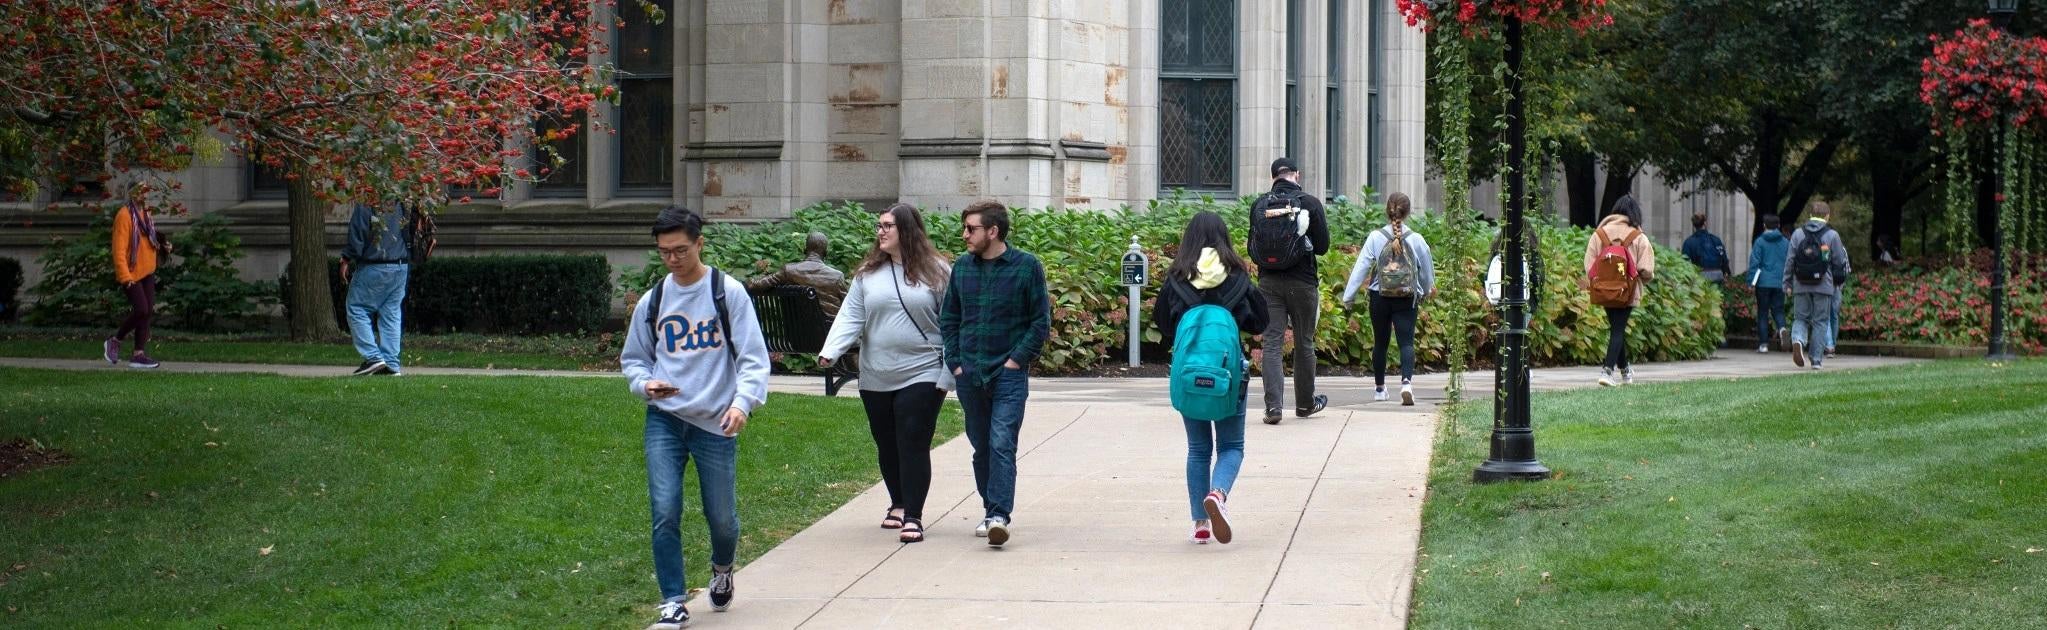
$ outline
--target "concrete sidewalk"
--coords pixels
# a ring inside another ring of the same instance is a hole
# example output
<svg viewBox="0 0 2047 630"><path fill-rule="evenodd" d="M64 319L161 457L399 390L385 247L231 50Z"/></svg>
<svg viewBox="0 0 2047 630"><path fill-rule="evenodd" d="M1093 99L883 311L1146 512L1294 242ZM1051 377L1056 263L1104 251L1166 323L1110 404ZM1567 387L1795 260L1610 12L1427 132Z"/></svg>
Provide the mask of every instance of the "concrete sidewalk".
<svg viewBox="0 0 2047 630"><path fill-rule="evenodd" d="M1406 626L1435 421L1446 375L1417 377L1418 406L1371 402L1370 379L1324 377L1317 386L1332 399L1329 411L1269 427L1256 419L1261 390L1254 381L1244 467L1230 500L1236 539L1231 545L1192 545L1184 476L1185 439L1181 421L1168 404L1164 379L1036 378L1019 449L1018 495L1012 541L999 551L971 534L982 513L971 476L969 444L961 437L934 449L935 480L926 512L927 541L905 546L878 524L889 502L884 489L877 485L743 568L736 577L740 595L729 613L712 613L700 594L691 606L696 628L1324 628L1401 628ZM1646 383L1804 373L1783 354L1725 351L1706 361L1637 365L1637 381ZM171 372L259 372L306 376L346 376L348 367L167 363ZM1539 391L1596 386L1597 367L1536 370L1532 383ZM563 375L614 378L616 374L413 368L408 375ZM3 366L95 370L119 369L91 360L0 359ZM775 376L770 388L781 393L822 394L818 377ZM1829 371L1901 364L1911 360L1845 356L1827 361ZM1490 373L1471 374L1468 398L1489 397Z"/></svg>

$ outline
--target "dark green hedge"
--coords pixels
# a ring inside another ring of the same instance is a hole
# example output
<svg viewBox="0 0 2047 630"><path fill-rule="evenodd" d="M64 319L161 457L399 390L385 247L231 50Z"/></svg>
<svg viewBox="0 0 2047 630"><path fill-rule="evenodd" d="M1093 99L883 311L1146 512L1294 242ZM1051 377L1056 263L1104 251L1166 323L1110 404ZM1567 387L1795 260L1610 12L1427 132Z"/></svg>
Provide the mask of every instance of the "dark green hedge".
<svg viewBox="0 0 2047 630"><path fill-rule="evenodd" d="M602 330L609 312L611 267L601 255L522 255L514 256L438 257L410 270L404 309L404 326L407 331L437 333L448 332L527 335L581 333ZM345 305L346 286L340 282L339 259L329 259L329 277L336 321L346 328ZM279 283L288 296L288 277Z"/></svg>
<svg viewBox="0 0 2047 630"><path fill-rule="evenodd" d="M0 321L11 321L17 318L20 308L20 290L24 281L24 276L21 263L16 259L0 256Z"/></svg>

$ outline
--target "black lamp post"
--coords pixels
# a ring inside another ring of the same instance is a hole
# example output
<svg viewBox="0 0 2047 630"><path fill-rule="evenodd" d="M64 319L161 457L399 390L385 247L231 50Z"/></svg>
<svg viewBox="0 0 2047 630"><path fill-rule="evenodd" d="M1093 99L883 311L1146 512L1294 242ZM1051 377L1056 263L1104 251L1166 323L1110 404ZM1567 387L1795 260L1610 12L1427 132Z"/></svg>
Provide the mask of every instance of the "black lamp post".
<svg viewBox="0 0 2047 630"><path fill-rule="evenodd" d="M2007 346L2005 319L2006 284L2008 273L2005 257L2004 237L2001 218L2003 202L1999 199L2004 183L2001 179L2002 145L1994 135L1990 141L1991 147L1988 179L1991 192L1987 200L1990 211L1988 215L1993 222L1991 229L1991 245L1994 258L1990 286L1991 319L1986 359L1992 361L2010 361L2013 357ZM2017 11L2019 0L1988 0L1988 10L1994 27L2002 31L2008 27ZM2000 129L1997 133L2006 133Z"/></svg>
<svg viewBox="0 0 2047 630"><path fill-rule="evenodd" d="M1506 64L1508 160L1510 168L1508 179L1509 200L1504 215L1502 270L1506 286L1502 290L1501 304L1505 312L1499 335L1502 356L1496 363L1496 403L1489 458L1474 471L1475 482L1548 479L1552 472L1536 458L1530 416L1526 337L1528 325L1525 266L1526 144L1526 125L1521 74L1523 23L1516 17L1506 17L1504 59Z"/></svg>

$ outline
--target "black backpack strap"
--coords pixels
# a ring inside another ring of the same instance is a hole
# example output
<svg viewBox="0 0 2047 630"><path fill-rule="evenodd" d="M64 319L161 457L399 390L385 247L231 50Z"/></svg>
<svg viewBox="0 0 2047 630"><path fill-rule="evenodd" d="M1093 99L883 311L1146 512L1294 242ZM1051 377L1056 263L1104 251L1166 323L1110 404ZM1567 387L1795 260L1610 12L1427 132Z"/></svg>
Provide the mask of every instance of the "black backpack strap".
<svg viewBox="0 0 2047 630"><path fill-rule="evenodd" d="M1226 290L1221 301L1215 303L1227 309L1234 310L1234 305L1246 295L1250 288L1250 282L1242 276L1230 276L1225 282Z"/></svg>
<svg viewBox="0 0 2047 630"><path fill-rule="evenodd" d="M659 346L658 337L659 333L656 323L658 314L664 299L665 287L668 277L666 273L656 279L649 301L646 306L645 321L649 331L650 358Z"/></svg>
<svg viewBox="0 0 2047 630"><path fill-rule="evenodd" d="M711 291L720 326L721 333L724 337L724 344L728 350L728 354L736 365L738 354L726 302L725 284L725 277L721 270L712 267L711 278L713 285Z"/></svg>
<svg viewBox="0 0 2047 630"><path fill-rule="evenodd" d="M1190 281L1174 279L1165 283L1174 290L1183 303L1185 309L1190 309L1201 304L1202 300L1201 296L1192 286Z"/></svg>

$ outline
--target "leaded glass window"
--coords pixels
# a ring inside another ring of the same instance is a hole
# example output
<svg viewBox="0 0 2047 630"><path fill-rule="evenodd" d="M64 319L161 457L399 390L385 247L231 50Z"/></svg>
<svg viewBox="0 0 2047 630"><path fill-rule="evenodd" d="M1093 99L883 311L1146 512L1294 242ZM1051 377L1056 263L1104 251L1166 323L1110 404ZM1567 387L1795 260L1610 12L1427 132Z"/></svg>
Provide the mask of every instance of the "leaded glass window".
<svg viewBox="0 0 2047 630"><path fill-rule="evenodd" d="M1236 96L1236 4L1234 0L1184 0L1163 3L1161 33L1162 59L1160 75L1160 187L1223 191L1234 188Z"/></svg>

